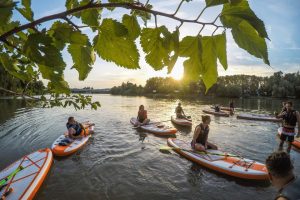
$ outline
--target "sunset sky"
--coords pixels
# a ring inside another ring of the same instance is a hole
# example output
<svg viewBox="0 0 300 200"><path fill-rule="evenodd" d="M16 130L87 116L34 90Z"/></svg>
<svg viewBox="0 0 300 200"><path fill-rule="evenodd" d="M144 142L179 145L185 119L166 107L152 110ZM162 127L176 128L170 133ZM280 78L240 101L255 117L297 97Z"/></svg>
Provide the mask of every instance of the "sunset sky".
<svg viewBox="0 0 300 200"><path fill-rule="evenodd" d="M234 42L229 29L227 32L227 52L229 69L225 71L219 66L219 75L245 74L266 76L280 70L286 73L300 71L300 39L299 35L300 27L300 0L249 0L250 6L260 19L264 21L268 33L271 40L267 42L269 53L269 59L271 63L271 67L264 64L262 60L257 59L238 47ZM78 81L78 74L76 70L70 70L73 61L67 52L63 53L64 59L68 66L65 72L65 79L70 83L70 87L80 87L90 86L96 88L106 88L121 84L123 82L129 81L143 85L148 78L156 76L167 77L167 70L155 71L144 62L144 56L141 52L140 63L141 69L137 70L129 70L118 67L112 63L103 61L98 56L93 69L85 81ZM37 19L41 17L66 10L65 9L63 0L32 0L32 7L35 14L34 18ZM185 18L194 19L203 8L205 4L205 0L195 0L189 3L184 3L177 16ZM149 0L155 9L169 13L173 13L180 0ZM184 24L180 30L180 37L182 38L187 35L196 35L201 27L193 24ZM212 21L220 11L222 7L218 6L206 10L202 16L201 21ZM158 25L165 25L172 31L180 23L166 18L158 17ZM107 11L103 12L102 16L120 19L123 13L128 13L128 11L121 9L117 9L113 12ZM179 58L171 76L178 79L182 76L183 70L182 64L183 60ZM93 39L94 34L88 30L83 31ZM211 34L211 28L208 27L204 32L206 34ZM148 23L148 27L153 27L154 23L152 21ZM27 23L23 19L20 23ZM44 25L48 27L49 23ZM145 0L140 1L145 3Z"/></svg>

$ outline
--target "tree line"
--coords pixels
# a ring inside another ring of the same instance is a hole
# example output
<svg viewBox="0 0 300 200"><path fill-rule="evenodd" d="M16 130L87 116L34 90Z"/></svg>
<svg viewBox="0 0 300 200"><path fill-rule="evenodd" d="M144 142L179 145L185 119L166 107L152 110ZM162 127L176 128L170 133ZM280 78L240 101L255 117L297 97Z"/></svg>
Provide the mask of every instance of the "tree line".
<svg viewBox="0 0 300 200"><path fill-rule="evenodd" d="M291 97L300 98L300 73L289 73L285 74L280 71L275 73L271 76L267 77L263 77L252 75L235 75L218 77L217 83L215 84L207 91L205 86L202 80L195 82L187 82L183 80L178 81L170 77L165 78L159 77L154 77L147 80L144 87L130 82L122 83L122 85L111 88L111 94L116 95L148 95L153 94L183 96L200 96L204 95L235 98L242 97L258 96L282 98Z"/></svg>

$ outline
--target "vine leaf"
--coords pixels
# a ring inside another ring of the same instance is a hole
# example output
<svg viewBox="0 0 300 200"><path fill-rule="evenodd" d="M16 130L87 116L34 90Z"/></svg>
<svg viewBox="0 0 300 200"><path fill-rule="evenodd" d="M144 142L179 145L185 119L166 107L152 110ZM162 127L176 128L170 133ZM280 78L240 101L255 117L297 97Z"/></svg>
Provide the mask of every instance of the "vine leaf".
<svg viewBox="0 0 300 200"><path fill-rule="evenodd" d="M100 15L101 9L87 9L89 10L85 10L80 13L81 19L83 23L89 26L90 26L93 31L97 30L97 28L99 25ZM80 6L83 6L90 3L90 0L83 0L80 2Z"/></svg>
<svg viewBox="0 0 300 200"><path fill-rule="evenodd" d="M226 34L224 33L222 34L213 36L215 44L217 56L224 69L227 70L228 66L227 61L226 42Z"/></svg>
<svg viewBox="0 0 300 200"><path fill-rule="evenodd" d="M206 36L202 38L202 49L204 49L204 51L202 53L203 70L202 79L206 87L206 93L210 87L217 82L218 73L217 70L217 55L216 44L214 38L216 36Z"/></svg>
<svg viewBox="0 0 300 200"><path fill-rule="evenodd" d="M229 3L233 4L233 5L238 3L244 0L205 0L206 2L206 7L208 7L224 4Z"/></svg>
<svg viewBox="0 0 300 200"><path fill-rule="evenodd" d="M134 40L140 35L141 31L141 29L135 16L132 16L125 14L122 19L122 21L123 25L127 28L129 36Z"/></svg>
<svg viewBox="0 0 300 200"><path fill-rule="evenodd" d="M79 80L84 80L87 76L91 70L93 65L95 61L95 54L91 46L84 46L77 44L72 44L68 46L68 51L71 55L74 63L73 68L74 68L78 71L79 75Z"/></svg>
<svg viewBox="0 0 300 200"><path fill-rule="evenodd" d="M22 0L22 2L23 8L16 8L20 13L21 14L29 21L33 21L33 15L34 15L31 9L31 0Z"/></svg>
<svg viewBox="0 0 300 200"><path fill-rule="evenodd" d="M171 34L165 32L169 32L168 31L165 26L160 26L162 27L154 28L144 28L142 31L140 39L141 47L142 45L143 50L146 54L145 58L146 62L156 70L160 70L165 66L165 62L168 58L169 54L170 43L167 41L170 41Z"/></svg>
<svg viewBox="0 0 300 200"><path fill-rule="evenodd" d="M240 2L240 3L232 5L233 4L225 4L221 13L220 19L222 23L225 27L232 28L236 27L240 23L244 20L248 22L252 27L254 27L259 34L260 37L269 39L268 35L265 28L263 21L259 19L251 9L247 1L245 0L244 0Z"/></svg>
<svg viewBox="0 0 300 200"><path fill-rule="evenodd" d="M16 3L11 0L1 0L0 3L0 28L1 26L5 27L6 25L10 20L13 13L13 9L16 4Z"/></svg>
<svg viewBox="0 0 300 200"><path fill-rule="evenodd" d="M168 67L168 73L171 73L177 60L179 56L179 29L177 28L171 35L171 44L170 42L171 47L170 48L171 52L169 53L173 52L173 54L170 58L170 59L165 62Z"/></svg>
<svg viewBox="0 0 300 200"><path fill-rule="evenodd" d="M79 4L78 0L66 0L65 6L67 9L68 10L78 7L79 7L80 4ZM80 18L80 13L76 13L72 15L76 16L74 17Z"/></svg>
<svg viewBox="0 0 300 200"><path fill-rule="evenodd" d="M133 40L129 36L127 28L123 24L112 19L104 19L98 30L98 35L94 39L94 47L98 55L103 59L107 61L111 61L120 66L130 69L135 69L139 68L139 54L136 46Z"/></svg>
<svg viewBox="0 0 300 200"><path fill-rule="evenodd" d="M187 80L198 80L201 73L203 73L202 56L202 51L201 36L186 36L180 41L179 46L179 55L182 57L188 57L188 59L184 61L183 66L184 64L184 75Z"/></svg>
<svg viewBox="0 0 300 200"><path fill-rule="evenodd" d="M254 56L258 58L262 58L265 64L271 65L268 59L268 55L266 42L264 38L260 37L257 32L249 23L245 21L241 21L236 27L232 28L232 34L235 41L239 47L244 49L249 53Z"/></svg>

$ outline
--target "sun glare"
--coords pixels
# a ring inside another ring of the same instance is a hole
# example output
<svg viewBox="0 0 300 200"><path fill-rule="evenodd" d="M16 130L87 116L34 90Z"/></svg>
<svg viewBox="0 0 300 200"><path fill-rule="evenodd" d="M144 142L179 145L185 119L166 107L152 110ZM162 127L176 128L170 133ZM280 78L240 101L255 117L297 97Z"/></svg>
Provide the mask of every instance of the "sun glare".
<svg viewBox="0 0 300 200"><path fill-rule="evenodd" d="M170 74L171 77L177 80L181 80L183 77L183 66L175 65L175 66Z"/></svg>

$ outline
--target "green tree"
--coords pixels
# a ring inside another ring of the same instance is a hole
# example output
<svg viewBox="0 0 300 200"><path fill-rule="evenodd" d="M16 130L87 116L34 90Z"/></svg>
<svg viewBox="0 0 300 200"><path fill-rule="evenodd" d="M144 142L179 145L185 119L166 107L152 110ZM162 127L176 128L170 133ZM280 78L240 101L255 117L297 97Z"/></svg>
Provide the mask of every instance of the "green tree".
<svg viewBox="0 0 300 200"><path fill-rule="evenodd" d="M65 48L71 56L73 61L73 68L79 72L79 80L83 80L87 77L95 62L96 55L107 61L129 69L140 69L139 61L140 55L136 45L139 40L147 62L154 70L160 70L167 67L170 74L179 56L184 58L184 76L186 80L197 80L202 79L207 91L216 82L218 74L217 69L217 59L225 69L227 69L226 34L230 30L237 45L254 56L262 59L264 63L269 64L266 41L268 37L264 24L251 9L247 0L206 0L206 5L203 9L199 9L199 14L196 19L180 18L177 14L183 4L190 0L182 0L174 13L166 13L153 9L149 1L145 3L131 0L110 0L106 3L96 0L66 0L66 11L36 19L31 8L31 0L22 0L20 4L10 0L1 0L0 5L0 63L9 73L25 82L41 77L49 81L46 90L51 96L50 106L60 106L73 105L77 108L84 108L87 104L94 108L99 107L99 102L92 102L89 96L71 95L68 83L64 79L64 72L67 66L62 57L62 52ZM180 39L180 28L183 23L191 23L201 25L198 35L187 36ZM222 6L222 10L212 22L203 22L202 15L206 9L215 6ZM156 16L160 16L179 21L181 25L171 32L163 24L159 24ZM122 20L100 16L104 9L115 12L115 8L122 8L130 11L122 15ZM95 38L90 38L82 32L82 28L88 27L96 34ZM18 12L29 22L22 25L13 17ZM154 17L155 27L142 26L139 19L143 20L145 25L152 17ZM203 31L207 26L216 28L210 35L204 35ZM79 26L73 21L75 17L85 25ZM38 26L47 22L51 22L49 26ZM60 94L67 95L67 99L61 98ZM40 98L46 101L45 97Z"/></svg>

